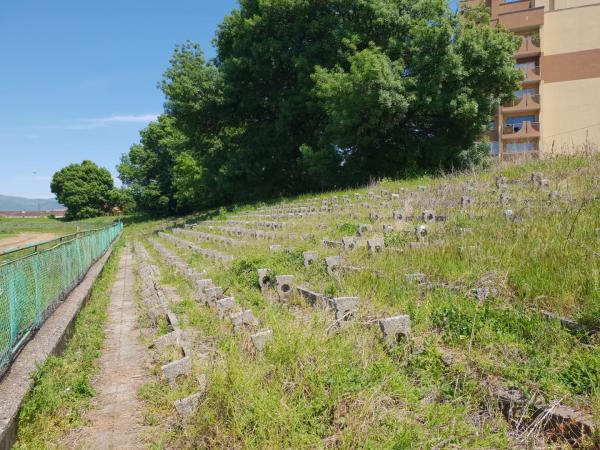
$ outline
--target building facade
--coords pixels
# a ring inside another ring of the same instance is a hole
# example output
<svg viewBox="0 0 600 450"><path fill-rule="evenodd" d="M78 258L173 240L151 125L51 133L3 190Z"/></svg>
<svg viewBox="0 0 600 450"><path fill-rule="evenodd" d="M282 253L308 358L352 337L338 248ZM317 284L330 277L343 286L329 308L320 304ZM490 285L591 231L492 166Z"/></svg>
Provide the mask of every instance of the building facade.
<svg viewBox="0 0 600 450"><path fill-rule="evenodd" d="M502 24L522 38L521 45L515 54L516 65L523 70L524 78L521 89L515 93L516 100L500 107L493 124L486 133L491 143L491 152L505 159L520 156L532 156L600 150L600 0L462 0L461 7L484 3L491 9L492 25Z"/></svg>

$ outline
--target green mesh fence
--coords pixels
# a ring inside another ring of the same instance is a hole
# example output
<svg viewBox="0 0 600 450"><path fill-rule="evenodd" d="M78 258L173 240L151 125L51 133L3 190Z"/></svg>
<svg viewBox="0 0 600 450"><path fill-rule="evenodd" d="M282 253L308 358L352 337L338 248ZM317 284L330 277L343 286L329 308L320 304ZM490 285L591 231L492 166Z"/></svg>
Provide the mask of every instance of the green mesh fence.
<svg viewBox="0 0 600 450"><path fill-rule="evenodd" d="M20 349L32 332L38 328L72 289L79 283L93 263L104 254L110 245L118 236L124 227L120 222L107 228L79 233L63 242L63 238L50 248L38 251L37 247L32 247L34 251L17 259L0 262L0 375L7 369L14 355Z"/></svg>

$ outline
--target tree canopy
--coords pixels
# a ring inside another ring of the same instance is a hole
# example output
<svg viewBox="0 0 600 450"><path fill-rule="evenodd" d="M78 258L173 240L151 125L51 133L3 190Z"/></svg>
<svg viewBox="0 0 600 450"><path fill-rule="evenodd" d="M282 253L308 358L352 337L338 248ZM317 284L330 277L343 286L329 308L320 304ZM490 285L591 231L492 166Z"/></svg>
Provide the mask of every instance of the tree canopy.
<svg viewBox="0 0 600 450"><path fill-rule="evenodd" d="M109 171L88 160L84 160L81 164L70 164L54 174L51 183L51 190L56 196L57 200L67 208L66 218L70 220L96 217L106 213L110 213L115 206L121 206L125 202L124 193L115 189L112 176Z"/></svg>
<svg viewBox="0 0 600 450"><path fill-rule="evenodd" d="M512 58L519 41L506 28L489 26L489 14L480 9L460 15L450 10L447 0L240 0L239 8L226 17L216 35L217 57L207 62L199 46L190 42L176 48L160 86L166 97L164 116L141 132L141 140L123 158L118 170L124 183L132 189L141 209L174 212L362 183L373 177L400 176L417 171L456 166L465 163L475 150L473 144L489 122L497 105L512 96L522 76Z"/></svg>

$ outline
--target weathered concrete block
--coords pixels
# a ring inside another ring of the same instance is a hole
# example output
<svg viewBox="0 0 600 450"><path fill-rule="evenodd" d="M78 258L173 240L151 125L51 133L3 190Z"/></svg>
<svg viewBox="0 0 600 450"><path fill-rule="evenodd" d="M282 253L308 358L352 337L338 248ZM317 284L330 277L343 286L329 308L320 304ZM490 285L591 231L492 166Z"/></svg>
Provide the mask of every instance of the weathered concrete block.
<svg viewBox="0 0 600 450"><path fill-rule="evenodd" d="M369 224L359 224L358 227L358 234L359 236L363 236L367 233L372 230L372 226Z"/></svg>
<svg viewBox="0 0 600 450"><path fill-rule="evenodd" d="M507 205L511 198L509 194L506 192L502 192L499 197L499 200L501 206Z"/></svg>
<svg viewBox="0 0 600 450"><path fill-rule="evenodd" d="M504 210L503 214L506 221L512 220L514 218L514 214L513 210L507 209L508 210Z"/></svg>
<svg viewBox="0 0 600 450"><path fill-rule="evenodd" d="M272 244L274 245L270 245L270 252L273 253L281 252L283 249L283 247L282 246L277 244Z"/></svg>
<svg viewBox="0 0 600 450"><path fill-rule="evenodd" d="M473 204L474 201L472 197L468 196L461 196L460 203L461 206L463 207L467 207Z"/></svg>
<svg viewBox="0 0 600 450"><path fill-rule="evenodd" d="M390 347L397 345L401 338L410 336L410 317L407 315L400 315L379 320L379 325L383 336L383 340L386 345Z"/></svg>
<svg viewBox="0 0 600 450"><path fill-rule="evenodd" d="M307 252L303 252L304 262L304 266L307 267L309 266L317 260L318 260L319 256L318 252L312 251L305 251Z"/></svg>
<svg viewBox="0 0 600 450"><path fill-rule="evenodd" d="M230 319L234 328L234 332L239 332L245 329L252 329L256 328L259 324L258 320L253 314L251 310L246 310L236 313L230 315Z"/></svg>
<svg viewBox="0 0 600 450"><path fill-rule="evenodd" d="M377 253L382 251L385 247L385 241L383 237L378 237L370 239L367 242L368 250L372 253Z"/></svg>
<svg viewBox="0 0 600 450"><path fill-rule="evenodd" d="M326 247L331 248L340 247L343 245L341 241L336 241L326 238L322 240L322 244Z"/></svg>
<svg viewBox="0 0 600 450"><path fill-rule="evenodd" d="M278 295L281 300L287 300L291 294L293 286L294 278L292 275L277 275L276 278L276 287Z"/></svg>
<svg viewBox="0 0 600 450"><path fill-rule="evenodd" d="M147 313L150 320L151 324L155 326L161 319L168 320L167 313L165 307L162 305L157 305L147 310Z"/></svg>
<svg viewBox="0 0 600 450"><path fill-rule="evenodd" d="M417 240L417 241L422 242L426 240L427 238L428 233L427 226L423 225L417 225L415 228L415 233Z"/></svg>
<svg viewBox="0 0 600 450"><path fill-rule="evenodd" d="M270 330L264 330L251 335L251 340L257 351L262 352L264 349L267 343L271 340L273 336L273 332L269 329Z"/></svg>
<svg viewBox="0 0 600 450"><path fill-rule="evenodd" d="M397 221L401 221L404 220L404 214L400 211L396 211L392 212L392 218Z"/></svg>
<svg viewBox="0 0 600 450"><path fill-rule="evenodd" d="M319 293L314 292L304 287L296 287L296 289L299 295L305 299L309 305L315 307L324 304L324 295Z"/></svg>
<svg viewBox="0 0 600 450"><path fill-rule="evenodd" d="M190 357L185 357L162 366L162 370L163 374L167 379L171 387L175 387L179 379L182 377L190 376L192 372L192 365Z"/></svg>
<svg viewBox="0 0 600 450"><path fill-rule="evenodd" d="M390 225L386 224L383 224L382 227L382 231L385 233L390 233L394 232L394 227Z"/></svg>
<svg viewBox="0 0 600 450"><path fill-rule="evenodd" d="M342 239L342 243L345 250L353 250L357 247L357 242L355 238L353 237L343 237Z"/></svg>
<svg viewBox="0 0 600 450"><path fill-rule="evenodd" d="M340 266L341 260L340 256L330 256L325 259L326 263L327 271L329 275L334 275L334 273L338 270Z"/></svg>
<svg viewBox="0 0 600 450"><path fill-rule="evenodd" d="M428 223L435 222L436 218L435 211L431 210L426 210L422 212L422 219L423 221Z"/></svg>
<svg viewBox="0 0 600 450"><path fill-rule="evenodd" d="M392 193L391 195L391 199L394 200L398 200L400 199L400 195L397 193Z"/></svg>
<svg viewBox="0 0 600 450"><path fill-rule="evenodd" d="M482 287L480 288L475 288L470 291L471 295L479 301L483 301L498 294L498 289L494 287Z"/></svg>
<svg viewBox="0 0 600 450"><path fill-rule="evenodd" d="M179 417L182 421L187 422L192 417L205 394L203 390L202 392L198 392L191 395L182 399L175 401L175 408L177 413Z"/></svg>
<svg viewBox="0 0 600 450"><path fill-rule="evenodd" d="M167 348L171 346L181 346L182 334L181 330L177 329L177 330L171 332L165 335L159 337L155 339L152 346L160 352L164 351Z"/></svg>
<svg viewBox="0 0 600 450"><path fill-rule="evenodd" d="M238 306L234 298L235 297L228 297L216 301L215 304L217 310L218 316L222 319L227 316L227 314L234 310Z"/></svg>
<svg viewBox="0 0 600 450"><path fill-rule="evenodd" d="M358 309L359 297L339 297L332 300L332 304L335 310L335 318L341 325L351 317Z"/></svg>
<svg viewBox="0 0 600 450"><path fill-rule="evenodd" d="M270 287L270 275L269 277L270 272L269 269L263 268L257 270L258 278L258 283L261 290L264 290Z"/></svg>
<svg viewBox="0 0 600 450"><path fill-rule="evenodd" d="M202 298L206 305L211 307L215 305L215 302L223 297L223 289L219 287L213 287L204 289L202 294Z"/></svg>
<svg viewBox="0 0 600 450"><path fill-rule="evenodd" d="M417 284L421 284L425 283L426 279L426 275L422 273L414 273L412 274L406 274L405 277L405 281L408 283Z"/></svg>
<svg viewBox="0 0 600 450"><path fill-rule="evenodd" d="M542 172L533 172L531 175L531 181L534 185L538 186L540 185L542 180L544 177Z"/></svg>
<svg viewBox="0 0 600 450"><path fill-rule="evenodd" d="M507 185L508 181L506 177L502 176L496 176L495 184L498 189L504 189Z"/></svg>
<svg viewBox="0 0 600 450"><path fill-rule="evenodd" d="M214 286L213 281L210 279L197 279L196 282L197 287L202 291L207 288L215 287Z"/></svg>

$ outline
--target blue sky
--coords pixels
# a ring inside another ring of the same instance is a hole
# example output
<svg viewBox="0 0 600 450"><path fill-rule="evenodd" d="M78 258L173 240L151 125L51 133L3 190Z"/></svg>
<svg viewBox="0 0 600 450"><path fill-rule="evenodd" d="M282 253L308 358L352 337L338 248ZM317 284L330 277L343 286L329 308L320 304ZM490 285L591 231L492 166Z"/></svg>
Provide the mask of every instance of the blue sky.
<svg viewBox="0 0 600 450"><path fill-rule="evenodd" d="M106 0L93 1L71 0L19 0L0 2L0 53L2 60L0 71L0 194L30 197L52 197L49 186L52 173L70 163L90 159L116 173L115 167L122 153L138 140L138 131L162 111L163 96L156 86L167 65L174 46L189 40L199 42L209 58L215 55L211 43L222 17L238 5L236 0Z"/></svg>

